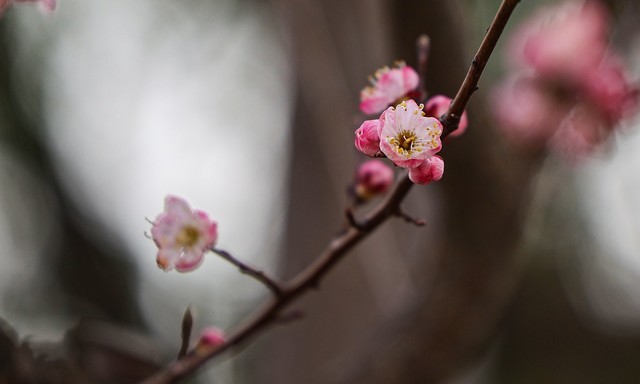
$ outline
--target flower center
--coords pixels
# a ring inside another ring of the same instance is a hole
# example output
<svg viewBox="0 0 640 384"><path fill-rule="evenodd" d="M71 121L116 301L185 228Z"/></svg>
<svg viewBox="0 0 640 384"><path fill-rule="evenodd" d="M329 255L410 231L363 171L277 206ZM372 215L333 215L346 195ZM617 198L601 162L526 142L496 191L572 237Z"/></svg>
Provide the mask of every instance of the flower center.
<svg viewBox="0 0 640 384"><path fill-rule="evenodd" d="M402 130L397 136L390 139L389 143L397 147L397 152L406 155L410 155L414 151L420 152L422 149L422 145L417 144L416 142L418 138L412 131Z"/></svg>
<svg viewBox="0 0 640 384"><path fill-rule="evenodd" d="M200 237L200 231L196 227L189 225L182 227L176 238L176 241L180 246L185 247L191 247L196 244Z"/></svg>

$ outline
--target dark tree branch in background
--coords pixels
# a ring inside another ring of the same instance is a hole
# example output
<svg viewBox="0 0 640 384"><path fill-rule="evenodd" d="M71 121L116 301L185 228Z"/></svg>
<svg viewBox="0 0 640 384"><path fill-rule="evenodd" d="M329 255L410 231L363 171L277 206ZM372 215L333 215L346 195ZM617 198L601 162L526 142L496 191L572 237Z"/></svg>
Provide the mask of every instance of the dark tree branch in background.
<svg viewBox="0 0 640 384"><path fill-rule="evenodd" d="M248 274L262 282L276 294L257 314L229 334L226 343L213 350L192 352L170 365L162 371L144 381L145 384L157 384L172 383L192 373L209 360L230 348L242 343L278 321L280 313L293 301L312 288L316 288L324 276L356 245L370 234L382 223L401 212L400 205L413 185L405 173L400 179L386 198L363 220L356 223L355 219L350 220L350 226L331 241L317 259L308 267L286 284L277 284L271 279L240 262L224 251L215 250L213 251L240 268L242 272ZM457 128L459 119L475 89L484 68L513 10L520 0L503 0L497 14L483 40L461 87L453 101L449 110L442 120L444 126L443 139Z"/></svg>

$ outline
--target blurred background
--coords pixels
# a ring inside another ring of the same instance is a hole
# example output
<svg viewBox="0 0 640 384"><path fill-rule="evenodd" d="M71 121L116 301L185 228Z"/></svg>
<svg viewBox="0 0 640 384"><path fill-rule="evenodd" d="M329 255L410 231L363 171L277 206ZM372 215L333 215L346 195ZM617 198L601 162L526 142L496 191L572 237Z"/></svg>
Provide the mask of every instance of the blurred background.
<svg viewBox="0 0 640 384"><path fill-rule="evenodd" d="M309 264L340 227L354 168L364 158L353 148L353 132L364 118L357 109L359 92L375 70L400 58L415 66L414 42L421 32L431 36L432 46L427 84L430 93L453 96L500 2L494 0L356 1L319 0L135 0L60 0L55 14L44 15L31 5L14 5L0 20L0 317L5 321L0 339L0 382L134 383L176 356L182 315L189 305L196 315L195 331L212 324L227 330L258 307L269 292L211 254L199 270L185 275L156 268L154 243L145 236L168 194L180 195L219 221L219 247L285 280ZM212 364L191 381L223 383L603 383L636 383L640 373L640 133L634 119L598 154L573 165L558 157L527 154L510 147L495 129L485 101L488 92L503 73L502 40L469 107L470 128L464 136L444 143L446 173L441 183L413 189L403 207L428 221L427 227L417 228L395 219L385 224L330 274L320 287L292 307L305 312L304 320L270 330L251 344ZM634 79L640 74L640 5L631 0L607 1L614 16L613 45L626 56ZM506 34L538 7L554 1L524 1L518 6Z"/></svg>

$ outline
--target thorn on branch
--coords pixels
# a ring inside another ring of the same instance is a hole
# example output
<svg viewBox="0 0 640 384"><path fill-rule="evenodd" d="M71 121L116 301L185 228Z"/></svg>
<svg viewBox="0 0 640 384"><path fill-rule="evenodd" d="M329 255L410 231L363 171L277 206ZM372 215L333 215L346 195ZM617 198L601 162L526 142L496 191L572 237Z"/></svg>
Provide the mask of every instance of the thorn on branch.
<svg viewBox="0 0 640 384"><path fill-rule="evenodd" d="M426 225L426 221L423 219L414 217L405 212L400 208L399 207L395 214L397 216L401 218L406 222L412 224L413 224L419 227L422 227Z"/></svg>
<svg viewBox="0 0 640 384"><path fill-rule="evenodd" d="M193 316L190 307L187 307L183 316L181 328L181 346L177 358L179 359L185 356L188 350L191 336L193 327Z"/></svg>

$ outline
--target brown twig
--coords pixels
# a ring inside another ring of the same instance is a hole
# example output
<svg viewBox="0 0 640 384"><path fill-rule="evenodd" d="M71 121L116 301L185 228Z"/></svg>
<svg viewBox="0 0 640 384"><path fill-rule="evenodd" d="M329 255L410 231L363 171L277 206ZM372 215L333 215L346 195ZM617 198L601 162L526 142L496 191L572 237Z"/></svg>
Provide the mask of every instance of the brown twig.
<svg viewBox="0 0 640 384"><path fill-rule="evenodd" d="M462 115L468 102L472 95L478 88L478 83L485 67L513 11L521 0L503 0L503 1L478 50L474 57L463 82L451 104L449 110L441 119L444 128L443 137L457 129Z"/></svg>
<svg viewBox="0 0 640 384"><path fill-rule="evenodd" d="M274 279L268 276L263 272L252 267L236 258L226 251L214 248L210 248L212 252L218 255L225 260L238 267L241 273L248 275L252 277L267 287L277 297L281 296L283 289L280 283L279 283Z"/></svg>
<svg viewBox="0 0 640 384"><path fill-rule="evenodd" d="M189 354L143 382L145 384L159 384L172 383L181 378L192 373L206 362L230 348L241 343L254 336L278 319L280 312L301 295L311 288L317 287L320 281L346 254L350 250L390 217L396 215L399 210L399 206L410 190L413 184L405 174L397 183L387 197L362 221L358 223L358 228L350 227L332 240L316 260L290 282L283 286L277 285L279 294L274 297L256 314L229 334L226 343L204 354ZM520 0L503 0L497 13L482 42L462 85L452 103L449 110L441 120L444 127L443 138L456 129L461 115L475 89L485 66L512 12Z"/></svg>
<svg viewBox="0 0 640 384"><path fill-rule="evenodd" d="M426 225L426 221L424 219L415 217L409 214L403 210L399 207L397 212L394 214L398 217L402 219L406 222L410 224L417 225L415 226L421 227Z"/></svg>

